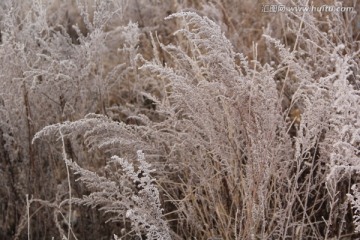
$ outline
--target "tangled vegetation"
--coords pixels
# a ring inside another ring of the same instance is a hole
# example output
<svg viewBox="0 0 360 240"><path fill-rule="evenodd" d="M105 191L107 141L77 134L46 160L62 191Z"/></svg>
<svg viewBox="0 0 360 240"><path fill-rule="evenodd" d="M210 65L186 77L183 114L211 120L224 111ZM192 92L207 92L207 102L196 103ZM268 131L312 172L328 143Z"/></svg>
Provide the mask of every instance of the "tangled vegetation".
<svg viewBox="0 0 360 240"><path fill-rule="evenodd" d="M358 187L360 168L360 9L356 1L327 1L174 0L168 1L146 0L30 0L18 1L4 0L0 5L0 179L0 239L273 239L360 239L360 191ZM301 10L299 7L328 6L329 11ZM270 12L273 6L287 6L283 12Z"/></svg>

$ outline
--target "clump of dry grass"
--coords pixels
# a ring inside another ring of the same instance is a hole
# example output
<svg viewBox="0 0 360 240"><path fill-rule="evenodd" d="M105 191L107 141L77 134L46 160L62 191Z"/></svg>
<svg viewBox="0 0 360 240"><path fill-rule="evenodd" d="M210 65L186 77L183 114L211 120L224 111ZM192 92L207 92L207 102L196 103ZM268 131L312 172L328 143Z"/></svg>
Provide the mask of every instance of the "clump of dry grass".
<svg viewBox="0 0 360 240"><path fill-rule="evenodd" d="M0 176L4 181L0 194L0 238L33 239L57 238L76 239L85 236L96 239L109 238L115 234L122 239L131 239L136 236L157 239L159 235L174 239L320 239L357 237L353 217L358 206L356 186L359 157L359 65L359 16L354 13L327 12L323 13L301 12L261 13L262 4L306 5L300 1L292 3L286 1L257 3L249 1L169 1L68 1L48 3L39 1L5 2L1 5L0 82ZM146 156L135 162L137 150L142 150ZM116 164L113 155L125 158ZM343 1L343 6L352 6L352 2ZM341 4L329 0L325 4L334 5ZM324 2L314 1L313 5L318 6ZM73 173L81 174L78 182Z"/></svg>

